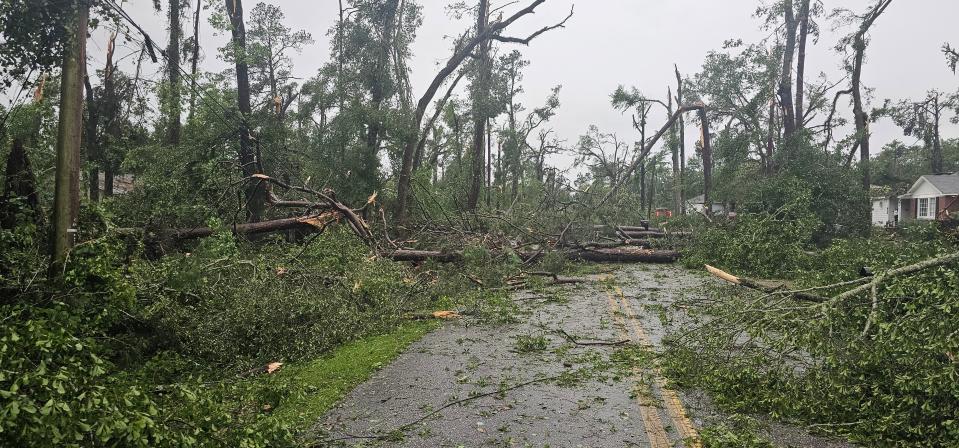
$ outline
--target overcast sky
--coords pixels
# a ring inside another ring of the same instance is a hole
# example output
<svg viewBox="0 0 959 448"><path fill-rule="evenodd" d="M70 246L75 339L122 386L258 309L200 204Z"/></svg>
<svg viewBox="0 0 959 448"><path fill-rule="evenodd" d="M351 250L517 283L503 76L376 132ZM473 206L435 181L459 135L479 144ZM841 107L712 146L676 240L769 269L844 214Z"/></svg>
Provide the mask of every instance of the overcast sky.
<svg viewBox="0 0 959 448"><path fill-rule="evenodd" d="M525 74L523 103L531 108L541 104L553 85L562 84L561 109L550 125L571 144L591 123L628 141L638 140L629 118L610 107L609 95L620 84L635 86L649 96L665 97L666 87L674 85L673 63L687 75L699 70L708 51L720 49L725 39L739 38L754 43L768 35L752 15L761 0L548 0L532 15L526 16L507 33L518 36L563 19L575 2L575 14L565 28L544 34L527 47L517 46L531 62ZM940 49L945 41L959 45L959 34L954 23L959 14L959 0L895 0L875 25L863 74L863 83L874 90L874 106L886 98L919 98L930 88L954 92L959 86L959 78L948 69ZM441 64L450 54L451 39L469 26L468 20L454 21L445 12L448 0L421 0L424 21L413 47L412 74L414 96L420 96ZM294 75L308 78L330 58L327 34L337 15L337 0L269 0L285 12L288 27L310 31L316 42L294 57ZM849 33L849 28L834 30L832 24L823 19L823 35L807 52L807 80L815 80L821 71L833 82L842 79L841 59L832 49L841 36ZM150 0L132 0L123 7L159 42L164 42L165 19L153 12ZM203 20L200 40L205 52L204 66L213 71L225 67L216 57L216 49L226 43L227 35L214 36L209 24ZM873 126L874 151L896 138L912 143L888 119ZM841 7L863 12L873 0L824 0L826 11ZM89 48L91 64L99 68L104 58L102 36L96 36ZM950 125L944 130L945 137L959 137L959 128ZM256 2L245 0L245 10L251 11ZM651 121L656 129L663 117L657 116ZM697 137L697 132L687 132L690 141Z"/></svg>

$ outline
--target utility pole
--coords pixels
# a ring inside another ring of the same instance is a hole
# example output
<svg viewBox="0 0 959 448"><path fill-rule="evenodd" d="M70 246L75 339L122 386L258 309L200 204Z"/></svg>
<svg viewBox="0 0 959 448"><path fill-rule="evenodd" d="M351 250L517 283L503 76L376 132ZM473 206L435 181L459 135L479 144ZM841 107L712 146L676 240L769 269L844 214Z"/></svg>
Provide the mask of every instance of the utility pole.
<svg viewBox="0 0 959 448"><path fill-rule="evenodd" d="M80 198L79 191L80 150L82 135L84 84L86 58L85 51L88 23L89 5L86 0L78 0L73 3L76 11L70 24L62 67L60 109L56 147L57 158L56 162L54 203L53 216L52 272L55 277L60 277L70 250L73 245Z"/></svg>

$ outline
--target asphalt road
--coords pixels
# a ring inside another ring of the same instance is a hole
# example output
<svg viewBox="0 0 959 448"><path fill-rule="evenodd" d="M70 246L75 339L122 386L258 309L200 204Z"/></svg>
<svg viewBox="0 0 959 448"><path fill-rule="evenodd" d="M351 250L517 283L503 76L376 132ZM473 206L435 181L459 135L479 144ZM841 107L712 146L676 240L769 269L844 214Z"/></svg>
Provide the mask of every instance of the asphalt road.
<svg viewBox="0 0 959 448"><path fill-rule="evenodd" d="M413 344L406 352L350 393L317 424L314 432L318 445L340 446L443 447L698 447L697 430L709 419L718 418L702 396L687 396L668 388L654 360L645 349L658 346L668 326L682 326L682 315L670 304L688 294L704 294L704 284L712 280L674 266L652 265L625 265L607 279L564 288L559 294L539 295L523 291L512 297L516 307L511 324L482 323L468 317L453 321ZM780 425L772 425L771 434L784 446L841 446Z"/></svg>

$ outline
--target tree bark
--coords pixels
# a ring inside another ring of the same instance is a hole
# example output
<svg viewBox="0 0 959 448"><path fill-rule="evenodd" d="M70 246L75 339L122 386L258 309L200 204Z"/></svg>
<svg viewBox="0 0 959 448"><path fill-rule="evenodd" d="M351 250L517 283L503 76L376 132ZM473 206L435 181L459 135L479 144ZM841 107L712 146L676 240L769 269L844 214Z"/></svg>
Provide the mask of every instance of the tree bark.
<svg viewBox="0 0 959 448"><path fill-rule="evenodd" d="M82 0L74 2L76 12L71 24L62 69L60 95L60 111L56 147L57 160L56 167L53 217L52 274L59 278L74 241L75 227L80 202L79 191L80 148L82 136L84 83L89 4Z"/></svg>
<svg viewBox="0 0 959 448"><path fill-rule="evenodd" d="M182 32L181 19L182 4L180 0L169 0L169 40L167 48L167 78L169 91L167 100L168 114L167 118L168 122L166 141L168 145L175 146L179 144L182 132L181 117L180 66L180 45Z"/></svg>
<svg viewBox="0 0 959 448"><path fill-rule="evenodd" d="M195 113L195 109L198 86L197 78L198 74L199 40L199 29L201 5L202 0L197 0L194 15L194 20L193 29L194 33L193 40L193 46L191 60L191 77L190 108L188 120L192 119Z"/></svg>
<svg viewBox="0 0 959 448"><path fill-rule="evenodd" d="M251 115L251 107L248 63L246 59L246 43L245 28L243 17L242 0L225 0L225 9L231 21L231 30L232 44L234 48L238 106L242 121L239 130L239 149L238 154L242 173L244 177L250 177L259 171L254 149L251 144L249 125L248 121ZM265 205L265 190L261 182L252 182L245 190L246 207L246 217L248 222L256 222L261 220Z"/></svg>
<svg viewBox="0 0 959 448"><path fill-rule="evenodd" d="M83 133L83 139L88 167L87 177L88 185L88 195L91 202L98 202L100 190L99 177L101 154L97 132L99 124L99 108L96 100L94 97L93 89L88 76L84 76L86 104L87 113L86 116L85 129Z"/></svg>
<svg viewBox="0 0 959 448"><path fill-rule="evenodd" d="M486 39L478 45L476 61L476 76L473 87L473 147L471 165L471 182L467 197L466 209L472 211L476 209L484 181L484 156L486 149L486 128L489 105L489 81L491 76L490 51L490 40ZM475 35L482 35L488 26L489 0L479 0Z"/></svg>
<svg viewBox="0 0 959 448"><path fill-rule="evenodd" d="M868 119L868 115L864 110L862 95L861 81L862 67L867 44L865 36L873 24L889 5L892 0L878 0L874 7L868 12L853 39L854 58L851 79L851 87L854 104L854 118L860 152L860 163L863 176L863 187L868 192L871 186L870 165L870 153Z"/></svg>
<svg viewBox="0 0 959 448"><path fill-rule="evenodd" d="M35 224L39 224L41 220L39 202L36 181L23 140L18 137L13 139L12 146L8 156L5 172L3 193L0 197L0 226L5 229L13 229L17 223L17 215L20 210L12 205L14 200L22 200L31 212L31 219Z"/></svg>
<svg viewBox="0 0 959 448"><path fill-rule="evenodd" d="M712 213L711 191L712 179L712 168L713 163L712 158L711 141L708 116L705 105L703 108L699 109L699 113L701 121L702 135L702 150L704 181L704 209L708 217Z"/></svg>
<svg viewBox="0 0 959 448"><path fill-rule="evenodd" d="M809 32L810 10L810 4L811 0L801 0L799 23L799 36L796 78L795 124L797 130L803 129L805 124L804 97L804 78L807 40Z"/></svg>
<svg viewBox="0 0 959 448"><path fill-rule="evenodd" d="M684 116L681 114L678 119L679 137L679 156L680 168L679 173L680 207L678 213L685 215L685 206L686 196L684 176L685 176L685 131ZM683 84L681 75L678 69L678 65L674 64L675 73L677 81L676 105L683 104Z"/></svg>
<svg viewBox="0 0 959 448"><path fill-rule="evenodd" d="M784 7L785 33L785 41L779 90L780 103L783 113L784 140L788 143L795 130L796 126L796 120L792 97L792 66L795 54L797 23L794 14L793 0L784 0Z"/></svg>

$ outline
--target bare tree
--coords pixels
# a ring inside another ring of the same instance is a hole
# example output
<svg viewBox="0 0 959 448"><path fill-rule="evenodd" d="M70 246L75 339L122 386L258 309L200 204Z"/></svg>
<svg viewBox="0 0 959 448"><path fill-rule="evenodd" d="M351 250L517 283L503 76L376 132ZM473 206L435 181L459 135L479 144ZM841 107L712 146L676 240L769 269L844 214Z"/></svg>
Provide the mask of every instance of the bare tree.
<svg viewBox="0 0 959 448"><path fill-rule="evenodd" d="M427 89L418 102L409 127L410 131L403 151L397 187L397 196L396 215L397 221L401 223L405 222L410 191L410 184L412 173L413 161L419 136L424 132L421 128L426 111L440 87L444 84L446 80L474 50L479 44L491 38L501 42L509 42L526 44L542 34L551 30L563 27L572 15L572 11L564 20L556 24L542 28L523 38L500 35L504 30L521 18L534 12L536 8L547 0L533 0L530 4L505 19L490 23L483 32L470 38L464 37L459 40L452 55L445 65L434 77Z"/></svg>

